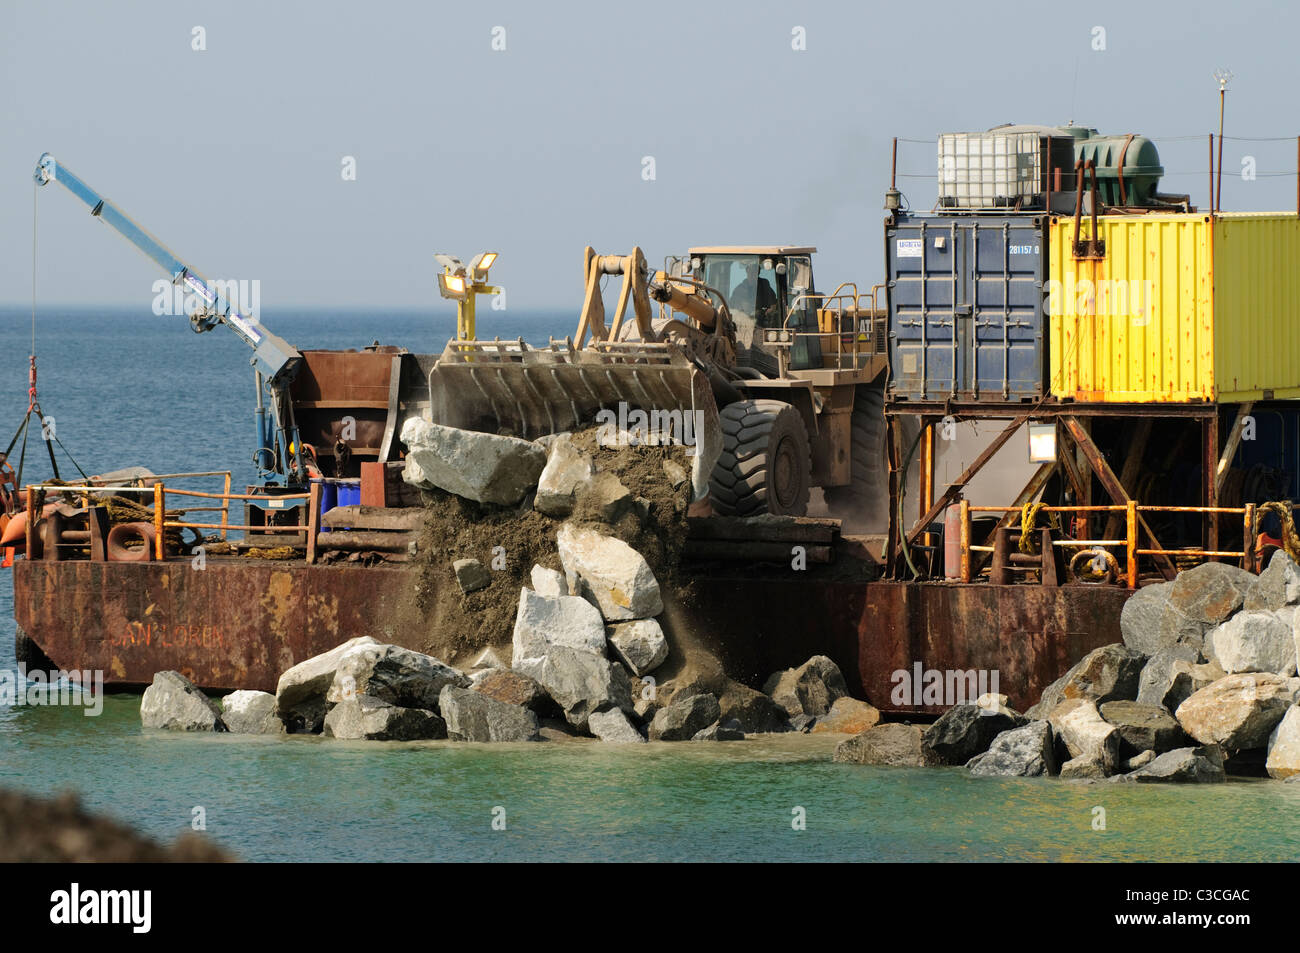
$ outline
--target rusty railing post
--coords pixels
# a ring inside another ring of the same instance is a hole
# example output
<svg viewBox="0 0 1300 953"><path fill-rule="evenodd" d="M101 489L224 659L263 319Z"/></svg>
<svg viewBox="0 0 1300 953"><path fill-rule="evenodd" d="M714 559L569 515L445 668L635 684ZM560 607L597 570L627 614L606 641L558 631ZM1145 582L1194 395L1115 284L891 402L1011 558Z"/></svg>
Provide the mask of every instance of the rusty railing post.
<svg viewBox="0 0 1300 953"><path fill-rule="evenodd" d="M224 542L228 537L228 525L231 484L231 474L228 470L224 476L224 483L222 509L222 522L221 537Z"/></svg>
<svg viewBox="0 0 1300 953"><path fill-rule="evenodd" d="M1137 547L1137 502L1131 498L1126 505L1126 551L1127 587L1131 590L1136 589L1138 576Z"/></svg>
<svg viewBox="0 0 1300 953"><path fill-rule="evenodd" d="M972 579L971 529L970 508L969 501L963 497L959 502L960 525L960 582L965 583L970 583Z"/></svg>
<svg viewBox="0 0 1300 953"><path fill-rule="evenodd" d="M321 484L315 480L310 483L308 521L306 545L306 563L311 564L315 563L316 554L317 536L319 529L319 514L321 490Z"/></svg>
<svg viewBox="0 0 1300 953"><path fill-rule="evenodd" d="M1255 504L1247 503L1244 508L1243 543L1242 568L1252 572L1255 571L1255 558L1254 554L1255 548L1254 517Z"/></svg>
<svg viewBox="0 0 1300 953"><path fill-rule="evenodd" d="M155 559L159 561L163 560L165 556L164 527L165 501L165 492L163 484L160 480L154 486L154 495L155 511L154 516L155 538Z"/></svg>

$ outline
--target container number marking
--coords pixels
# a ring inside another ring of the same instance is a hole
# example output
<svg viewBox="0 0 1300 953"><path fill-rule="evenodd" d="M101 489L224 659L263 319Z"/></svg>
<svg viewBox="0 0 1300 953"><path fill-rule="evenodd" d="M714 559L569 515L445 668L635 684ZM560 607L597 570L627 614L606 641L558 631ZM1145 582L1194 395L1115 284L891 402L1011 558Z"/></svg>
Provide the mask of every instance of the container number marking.
<svg viewBox="0 0 1300 953"><path fill-rule="evenodd" d="M896 254L898 258L922 258L923 254L924 244L922 239L898 239L896 242Z"/></svg>

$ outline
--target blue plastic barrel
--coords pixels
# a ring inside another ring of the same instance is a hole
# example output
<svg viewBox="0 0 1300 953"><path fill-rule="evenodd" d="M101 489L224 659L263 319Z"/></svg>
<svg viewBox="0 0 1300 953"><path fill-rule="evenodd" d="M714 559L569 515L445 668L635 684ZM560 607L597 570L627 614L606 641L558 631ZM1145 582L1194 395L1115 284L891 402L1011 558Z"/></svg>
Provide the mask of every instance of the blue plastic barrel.
<svg viewBox="0 0 1300 953"><path fill-rule="evenodd" d="M322 518L325 513L334 508L337 504L337 488L334 481L327 478L313 478L311 482L320 485L320 493L319 514ZM320 527L322 531L329 531L329 527L325 526L322 519Z"/></svg>
<svg viewBox="0 0 1300 953"><path fill-rule="evenodd" d="M338 479L337 484L337 506L360 505L361 499L361 479Z"/></svg>

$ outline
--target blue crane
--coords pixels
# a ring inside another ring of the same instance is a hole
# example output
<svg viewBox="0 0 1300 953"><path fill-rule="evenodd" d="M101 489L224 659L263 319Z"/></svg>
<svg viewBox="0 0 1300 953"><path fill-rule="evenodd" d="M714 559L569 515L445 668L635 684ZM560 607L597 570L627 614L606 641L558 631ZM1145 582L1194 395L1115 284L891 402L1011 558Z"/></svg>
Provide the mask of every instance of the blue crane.
<svg viewBox="0 0 1300 953"><path fill-rule="evenodd" d="M301 488L308 480L288 389L303 361L300 351L259 324L257 319L242 314L206 279L170 251L108 199L95 191L47 152L41 156L33 178L40 187L56 180L89 207L92 215L108 224L169 274L174 285L182 286L204 303L190 318L195 333L205 332L223 323L254 350L250 363L255 370L257 402L255 416L258 446L253 458L263 487Z"/></svg>

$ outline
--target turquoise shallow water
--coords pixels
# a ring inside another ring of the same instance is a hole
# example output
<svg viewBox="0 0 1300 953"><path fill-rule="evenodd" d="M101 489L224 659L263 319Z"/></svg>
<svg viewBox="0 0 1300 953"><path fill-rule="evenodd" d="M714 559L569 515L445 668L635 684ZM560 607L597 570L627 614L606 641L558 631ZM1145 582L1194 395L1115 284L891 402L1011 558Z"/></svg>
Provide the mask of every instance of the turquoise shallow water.
<svg viewBox="0 0 1300 953"><path fill-rule="evenodd" d="M437 860L888 860L921 861L979 860L1294 861L1300 858L1300 785L1253 781L1201 787L1079 785L1047 780L970 779L961 769L902 770L831 764L834 737L776 737L739 743L655 745L623 749L589 743L510 746L355 744L308 738L269 739L142 732L136 696L112 696L100 718L84 718L79 709L0 707L0 785L45 794L76 789L87 804L167 841L189 827L194 806L205 808L209 835L247 860ZM230 336L197 336L165 319L73 314L42 321L42 402L58 418L59 435L91 473L138 462L160 471L246 465L251 421L246 351ZM418 316L307 315L266 318L274 329L299 345L358 346L376 338L426 350L449 329ZM25 408L27 315L0 312L0 402L15 411ZM0 671L14 668L11 576L0 571ZM153 378L138 372L141 353L165 366L183 368L159 413ZM542 320L499 329L506 338L557 325ZM1092 830L1095 807L1105 808L1106 830ZM495 807L505 808L506 830L492 829ZM807 829L792 829L793 809L802 807Z"/></svg>
<svg viewBox="0 0 1300 953"><path fill-rule="evenodd" d="M1073 784L1050 780L973 779L959 769L888 769L830 763L835 736L786 736L724 744L676 743L621 749L596 743L509 745L349 743L310 738L272 739L142 732L135 697L112 696L100 718L86 718L75 709L23 708L0 711L0 785L44 793L75 788L88 803L167 841L189 827L194 806L204 807L210 836L248 860L400 861L737 860L1059 861L1064 860L1200 861L1294 861L1300 858L1300 786L1257 781L1198 787ZM1106 831L1092 830L1095 807L1105 809ZM504 808L505 830L493 830L494 808ZM798 807L805 809L806 830L791 826Z"/></svg>

